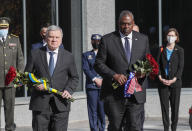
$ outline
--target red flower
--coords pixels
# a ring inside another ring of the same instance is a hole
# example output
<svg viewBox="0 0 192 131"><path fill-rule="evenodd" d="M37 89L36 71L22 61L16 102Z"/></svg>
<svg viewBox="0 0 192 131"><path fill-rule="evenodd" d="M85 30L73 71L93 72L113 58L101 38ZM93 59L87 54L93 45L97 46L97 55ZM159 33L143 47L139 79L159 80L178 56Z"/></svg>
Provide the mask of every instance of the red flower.
<svg viewBox="0 0 192 131"><path fill-rule="evenodd" d="M152 68L152 72L151 70L149 77L150 76L151 79L154 79L157 74L158 76L159 68L159 67L157 63L151 54L147 54L146 57L147 60L149 61Z"/></svg>
<svg viewBox="0 0 192 131"><path fill-rule="evenodd" d="M192 114L192 108L189 109L189 114Z"/></svg>
<svg viewBox="0 0 192 131"><path fill-rule="evenodd" d="M150 62L152 58L152 55L151 54L147 54L146 57Z"/></svg>
<svg viewBox="0 0 192 131"><path fill-rule="evenodd" d="M15 79L16 75L16 69L12 66L10 66L9 70L6 76L5 83L6 87L8 85Z"/></svg>

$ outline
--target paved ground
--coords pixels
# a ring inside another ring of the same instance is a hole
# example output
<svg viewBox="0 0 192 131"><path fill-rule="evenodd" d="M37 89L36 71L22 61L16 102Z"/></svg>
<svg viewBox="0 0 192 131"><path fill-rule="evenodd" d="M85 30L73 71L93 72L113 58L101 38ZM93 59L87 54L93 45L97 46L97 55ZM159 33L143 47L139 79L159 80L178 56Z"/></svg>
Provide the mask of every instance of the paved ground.
<svg viewBox="0 0 192 131"><path fill-rule="evenodd" d="M163 126L161 120L154 118L152 119L146 119L144 126L144 131L163 131ZM69 126L68 131L90 131L88 124L88 121L80 121L82 122L78 122L70 123ZM177 131L191 131L191 130L188 123L188 119L180 119L178 125ZM31 127L17 127L17 130L15 131L32 131ZM4 131L4 129L1 130Z"/></svg>

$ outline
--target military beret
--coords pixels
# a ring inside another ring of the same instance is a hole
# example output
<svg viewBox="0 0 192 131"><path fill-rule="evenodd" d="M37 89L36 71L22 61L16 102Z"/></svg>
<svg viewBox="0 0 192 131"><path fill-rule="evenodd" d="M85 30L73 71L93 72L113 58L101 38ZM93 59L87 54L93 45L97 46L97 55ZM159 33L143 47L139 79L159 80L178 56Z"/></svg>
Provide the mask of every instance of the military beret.
<svg viewBox="0 0 192 131"><path fill-rule="evenodd" d="M11 18L5 17L0 17L0 27L5 27L5 28L9 27L10 19Z"/></svg>
<svg viewBox="0 0 192 131"><path fill-rule="evenodd" d="M103 35L97 34L92 34L91 39L92 40L100 40L102 36Z"/></svg>

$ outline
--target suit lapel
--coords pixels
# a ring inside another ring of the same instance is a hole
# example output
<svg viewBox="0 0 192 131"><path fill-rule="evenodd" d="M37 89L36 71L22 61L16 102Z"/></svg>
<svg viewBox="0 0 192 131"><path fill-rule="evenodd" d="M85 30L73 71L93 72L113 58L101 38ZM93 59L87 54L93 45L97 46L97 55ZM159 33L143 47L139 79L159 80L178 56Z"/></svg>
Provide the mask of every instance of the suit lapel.
<svg viewBox="0 0 192 131"><path fill-rule="evenodd" d="M95 62L96 56L94 51L93 49L90 53L90 55L88 57L89 62L90 62L92 67L93 67Z"/></svg>
<svg viewBox="0 0 192 131"><path fill-rule="evenodd" d="M40 49L40 53L42 61L42 63L45 69L49 75L50 76L48 65L47 61L46 50L46 46L45 46Z"/></svg>
<svg viewBox="0 0 192 131"><path fill-rule="evenodd" d="M166 61L167 60L167 56L166 47L165 47L162 53L163 53L163 57Z"/></svg>
<svg viewBox="0 0 192 131"><path fill-rule="evenodd" d="M94 61L96 57L94 50L93 51L92 49L91 54L93 58Z"/></svg>
<svg viewBox="0 0 192 131"><path fill-rule="evenodd" d="M170 62L171 61L175 59L174 57L176 56L178 49L176 45L175 46L173 50L172 54L170 58Z"/></svg>
<svg viewBox="0 0 192 131"><path fill-rule="evenodd" d="M132 71L132 65L136 63L133 63L137 61L137 57L136 59L137 56L136 56L138 52L137 53L137 49L140 45L139 46L140 42L139 44L139 39L135 33L136 32L132 31L132 42L131 55L129 67L129 70Z"/></svg>
<svg viewBox="0 0 192 131"><path fill-rule="evenodd" d="M116 37L112 37L114 38L115 45L121 54L123 58L127 63L128 65L128 63L125 51L121 40L120 34L116 32Z"/></svg>
<svg viewBox="0 0 192 131"><path fill-rule="evenodd" d="M9 38L10 40L10 35L7 35L6 39L5 40L5 46L9 47L9 43L10 41Z"/></svg>
<svg viewBox="0 0 192 131"><path fill-rule="evenodd" d="M60 47L59 49L57 59L57 60L54 70L52 77L56 71L57 73L57 69L59 69L59 66L63 64L61 64L62 61L62 57L63 59L62 54L64 57L64 53Z"/></svg>
<svg viewBox="0 0 192 131"><path fill-rule="evenodd" d="M134 60L135 60L136 49L138 45L139 47L137 40L138 42L138 39L135 34L136 33L132 32L132 44L131 53L130 64L128 65L132 65Z"/></svg>
<svg viewBox="0 0 192 131"><path fill-rule="evenodd" d="M166 68L167 62L167 58L166 47L163 47L163 51L161 52L161 56L163 67Z"/></svg>

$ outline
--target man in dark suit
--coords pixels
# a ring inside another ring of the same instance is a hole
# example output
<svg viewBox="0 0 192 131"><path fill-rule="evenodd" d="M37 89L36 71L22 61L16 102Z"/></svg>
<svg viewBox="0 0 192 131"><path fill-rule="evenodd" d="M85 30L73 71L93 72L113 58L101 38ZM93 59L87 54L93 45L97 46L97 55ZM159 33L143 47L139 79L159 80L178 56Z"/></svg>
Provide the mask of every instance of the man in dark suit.
<svg viewBox="0 0 192 131"><path fill-rule="evenodd" d="M128 79L125 74L129 74L133 69L132 65L136 63L137 60L143 60L149 51L148 38L144 35L140 33L133 31L132 30L134 23L134 18L133 14L129 11L122 11L119 17L119 31L112 32L102 37L97 56L96 61L94 66L96 71L103 77L103 82L101 90L101 98L104 99L104 109L109 121L108 131L121 131L124 118L126 119L126 124L125 131L141 131L141 113L143 110L146 99L146 92L147 80L145 75L136 74L136 78L137 77L143 91L135 92L131 97L125 98L124 95L124 85ZM112 81L118 82L121 86L114 90L112 86Z"/></svg>
<svg viewBox="0 0 192 131"><path fill-rule="evenodd" d="M27 65L25 71L29 72L33 72L37 77L41 78L43 77L48 79L50 83L50 87L54 88L62 92L63 92L62 97L57 95L48 93L49 92L44 91L44 88L42 84L35 88L31 86L32 90L33 88L30 103L30 107L29 107L33 114L33 118L32 123L33 131L48 131L48 127L50 131L67 131L69 113L70 107L70 102L66 100L70 98L78 84L78 76L73 56L72 54L64 49L59 47L61 43L63 35L62 30L60 27L53 25L47 28L46 37L47 46L41 47L40 49L32 50L30 57L28 60Z"/></svg>
<svg viewBox="0 0 192 131"><path fill-rule="evenodd" d="M40 32L40 33L42 40L43 41L32 44L31 49L34 50L32 49L37 49L47 45L45 38L46 40L46 33L47 29L50 25L50 23L45 23L47 24L42 25ZM62 43L61 46L63 48L64 48Z"/></svg>
<svg viewBox="0 0 192 131"><path fill-rule="evenodd" d="M50 25L51 24L47 23L41 27L40 33L42 40L43 41L32 44L31 50L32 48L32 50L35 49L41 48L42 46L46 46L46 42L45 37L46 39L46 33L47 29Z"/></svg>
<svg viewBox="0 0 192 131"><path fill-rule="evenodd" d="M99 42L100 44L101 35L97 34L93 34L91 37L91 41L93 49L93 50L83 53L83 70L86 76L86 87L87 101L88 115L89 119L89 123L91 130L92 131L104 131L105 129L105 115L104 110L103 101L100 100L100 91L102 83L102 77L95 71L93 67L95 62L95 60L98 50Z"/></svg>

